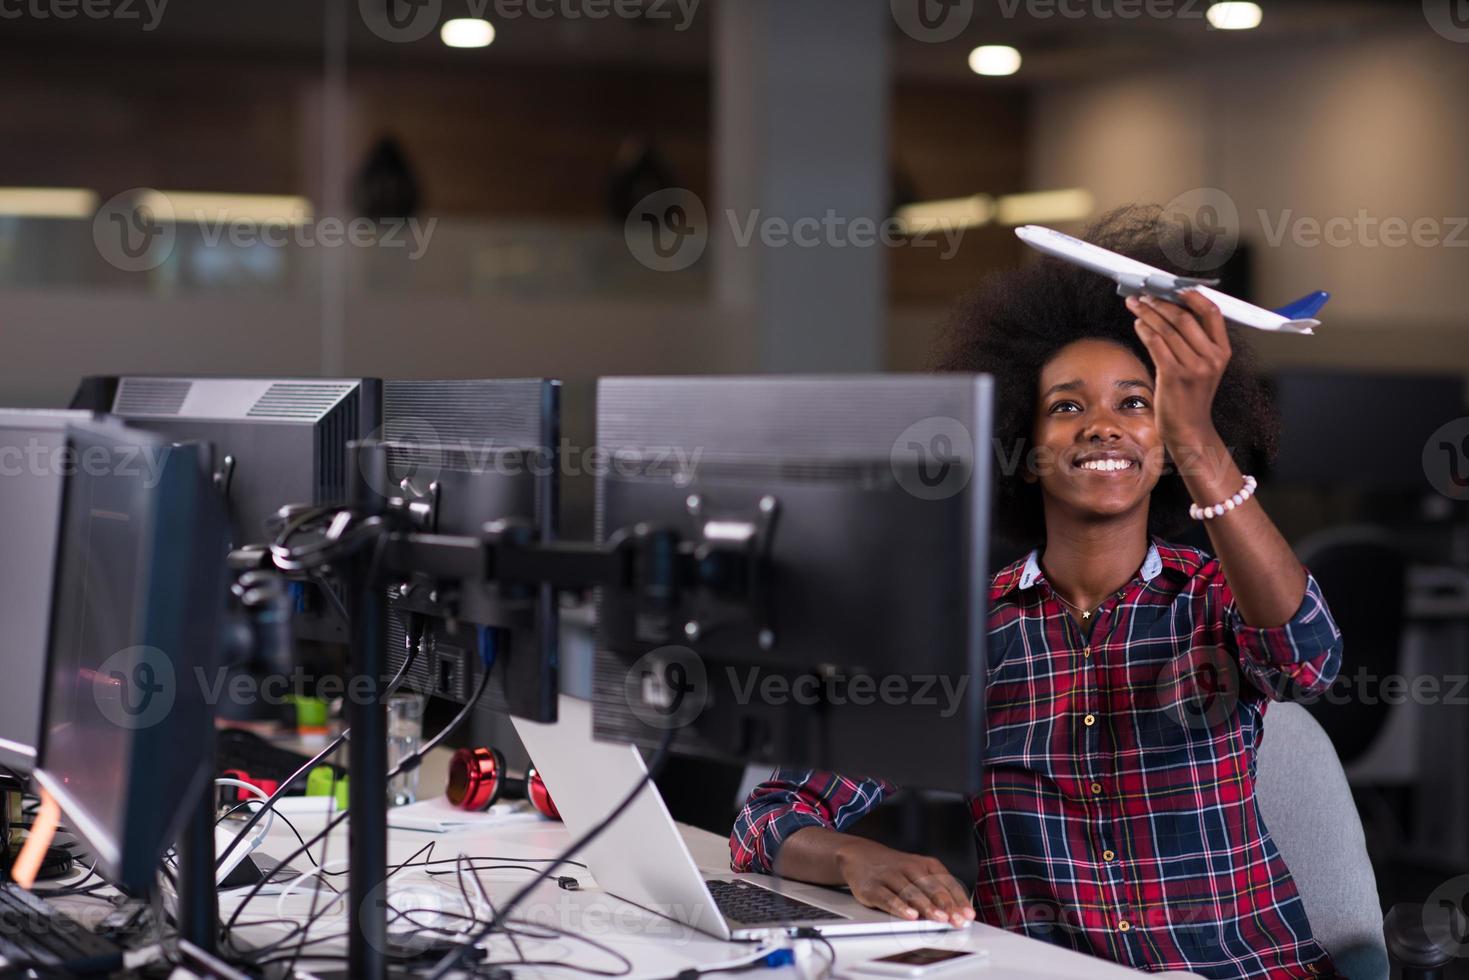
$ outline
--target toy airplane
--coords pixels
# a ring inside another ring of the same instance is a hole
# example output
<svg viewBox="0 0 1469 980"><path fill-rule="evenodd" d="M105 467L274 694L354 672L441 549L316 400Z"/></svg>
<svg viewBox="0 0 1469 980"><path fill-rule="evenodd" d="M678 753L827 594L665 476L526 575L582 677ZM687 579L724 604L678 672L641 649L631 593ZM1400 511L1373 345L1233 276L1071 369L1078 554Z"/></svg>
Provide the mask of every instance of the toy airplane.
<svg viewBox="0 0 1469 980"><path fill-rule="evenodd" d="M1187 289L1195 289L1218 306L1225 319L1239 325L1267 331L1310 335L1321 322L1314 318L1331 298L1327 292L1314 292L1275 311L1267 310L1210 288L1219 281L1179 276L1042 226L1026 225L1016 229L1017 236L1028 245L1044 253L1109 277L1116 282L1120 296L1145 294L1172 302L1179 302L1179 293Z"/></svg>

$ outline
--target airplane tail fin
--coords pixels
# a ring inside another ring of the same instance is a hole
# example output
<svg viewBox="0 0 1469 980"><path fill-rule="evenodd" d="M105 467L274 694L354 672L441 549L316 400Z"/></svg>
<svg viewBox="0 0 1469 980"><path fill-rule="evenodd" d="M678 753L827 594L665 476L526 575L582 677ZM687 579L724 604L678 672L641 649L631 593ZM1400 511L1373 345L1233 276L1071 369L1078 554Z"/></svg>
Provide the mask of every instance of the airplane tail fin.
<svg viewBox="0 0 1469 980"><path fill-rule="evenodd" d="M1315 291L1273 311L1293 321L1312 321L1307 325L1317 325L1312 319L1327 303L1330 299L1330 293L1323 291Z"/></svg>

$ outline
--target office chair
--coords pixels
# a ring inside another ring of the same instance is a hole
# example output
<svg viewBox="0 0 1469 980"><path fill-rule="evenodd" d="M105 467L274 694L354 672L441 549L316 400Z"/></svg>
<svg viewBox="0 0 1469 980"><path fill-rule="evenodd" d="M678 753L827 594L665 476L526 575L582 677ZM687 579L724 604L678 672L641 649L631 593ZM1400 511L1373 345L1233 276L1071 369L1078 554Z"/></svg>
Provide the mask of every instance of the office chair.
<svg viewBox="0 0 1469 980"><path fill-rule="evenodd" d="M1295 547L1299 558L1316 578L1343 636L1348 638L1351 670L1366 670L1368 676L1386 677L1398 672L1406 621L1407 559L1386 530L1368 525L1334 527L1309 536ZM1348 764L1364 755L1381 734L1393 707L1383 699L1352 698L1340 704L1324 697L1309 704L1309 711L1325 730L1343 764Z"/></svg>
<svg viewBox="0 0 1469 980"><path fill-rule="evenodd" d="M1257 765L1256 797L1265 825L1294 877L1315 936L1332 957L1340 971L1354 980L1387 980L1391 963L1400 969L1402 980L1442 980L1444 967L1454 958L1457 938L1465 935L1465 922L1456 910L1399 904L1382 917L1374 872L1367 853L1362 827L1340 760L1323 728L1302 705L1287 702L1268 705Z"/></svg>
<svg viewBox="0 0 1469 980"><path fill-rule="evenodd" d="M1314 932L1342 972L1356 980L1386 980L1389 967L1375 875L1368 855L1362 826L1338 756L1324 730L1303 705L1287 702L1270 704L1265 712L1264 733L1257 760L1256 796L1263 819L1296 882Z"/></svg>

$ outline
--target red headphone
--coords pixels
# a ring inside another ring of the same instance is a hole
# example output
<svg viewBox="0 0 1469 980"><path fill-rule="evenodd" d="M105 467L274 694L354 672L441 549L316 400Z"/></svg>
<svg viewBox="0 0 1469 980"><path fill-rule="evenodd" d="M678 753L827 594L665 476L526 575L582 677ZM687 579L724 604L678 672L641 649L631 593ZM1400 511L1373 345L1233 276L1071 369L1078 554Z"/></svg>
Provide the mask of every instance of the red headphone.
<svg viewBox="0 0 1469 980"><path fill-rule="evenodd" d="M548 819L559 820L560 816L539 773L532 767L523 780L507 776L503 753L491 747L460 748L454 754L450 763L446 796L455 807L468 811L485 811L500 799L528 799L536 810Z"/></svg>

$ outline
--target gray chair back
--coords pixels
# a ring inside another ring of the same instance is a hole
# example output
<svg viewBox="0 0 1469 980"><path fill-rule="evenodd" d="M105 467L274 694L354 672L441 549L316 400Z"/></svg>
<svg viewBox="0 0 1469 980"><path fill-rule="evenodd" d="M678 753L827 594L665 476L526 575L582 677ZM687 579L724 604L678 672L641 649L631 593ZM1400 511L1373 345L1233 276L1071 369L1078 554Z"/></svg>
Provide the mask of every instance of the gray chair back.
<svg viewBox="0 0 1469 980"><path fill-rule="evenodd" d="M1263 737L1257 761L1256 794L1261 814L1299 889L1313 932L1343 974L1355 980L1388 980L1389 965L1375 875L1366 848L1363 830L1341 763L1329 737L1308 711L1298 703L1271 703L1266 710Z"/></svg>

